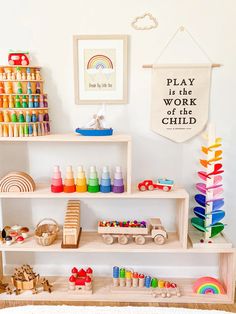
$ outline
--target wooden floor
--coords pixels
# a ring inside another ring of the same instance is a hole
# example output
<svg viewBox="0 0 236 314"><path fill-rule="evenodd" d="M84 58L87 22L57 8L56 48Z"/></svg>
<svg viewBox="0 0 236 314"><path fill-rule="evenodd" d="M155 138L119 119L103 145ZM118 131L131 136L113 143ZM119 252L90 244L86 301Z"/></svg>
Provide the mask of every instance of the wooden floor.
<svg viewBox="0 0 236 314"><path fill-rule="evenodd" d="M217 310L227 311L229 312L236 313L236 303L235 303L231 305L227 304L226 305L218 304L220 305L212 304L184 304L162 303L132 303L106 302L107 303L101 302L67 302L66 304L70 305L87 306L116 306L120 307L125 306L144 306L165 307L173 307L194 309ZM36 304L43 305L62 305L66 303L64 302L27 302L21 301L23 302L15 301L1 301L0 304L0 308L10 307L17 306Z"/></svg>

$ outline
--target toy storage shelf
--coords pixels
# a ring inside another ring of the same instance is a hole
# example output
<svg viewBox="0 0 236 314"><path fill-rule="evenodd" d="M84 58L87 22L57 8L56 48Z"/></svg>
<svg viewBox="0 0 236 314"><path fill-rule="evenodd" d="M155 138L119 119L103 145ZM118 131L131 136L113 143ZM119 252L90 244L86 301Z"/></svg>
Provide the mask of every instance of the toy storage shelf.
<svg viewBox="0 0 236 314"><path fill-rule="evenodd" d="M188 198L188 194L185 189L181 188L174 188L173 191L166 192L159 190L152 191L152 192L148 191L140 192L134 187L130 193L126 192L122 193L91 193L87 192L81 193L74 192L76 193L52 193L50 189L50 183L46 184L36 184L36 190L33 192L22 192L18 193L14 192L0 192L0 199L7 198L26 198L30 199L39 198L51 198L56 199L54 198L71 199L86 199L90 198L95 199L100 198L109 199L113 198L118 199L122 199L126 198L130 199L134 198L135 199L183 199Z"/></svg>
<svg viewBox="0 0 236 314"><path fill-rule="evenodd" d="M52 252L65 253L69 252L78 253L143 253L210 253L232 253L236 250L233 248L218 248L216 247L208 249L197 249L193 248L189 240L187 248L183 248L176 232L168 232L168 239L164 245L157 245L149 238L144 245L138 245L134 243L131 239L127 245L123 245L116 243L109 245L105 244L102 239L101 235L94 231L82 231L81 235L80 240L79 248L75 249L61 249L62 238L61 234L53 244L49 246L42 246L37 243L33 236L26 239L24 243L20 244L15 243L9 246L5 244L0 246L0 251L5 252Z"/></svg>
<svg viewBox="0 0 236 314"><path fill-rule="evenodd" d="M74 133L70 133L66 134L53 134L44 136L30 137L2 137L0 138L0 142L102 142L100 143L109 142L118 142L116 143L123 142L131 142L131 137L130 135L122 134L117 134L110 136L84 136L78 135Z"/></svg>
<svg viewBox="0 0 236 314"><path fill-rule="evenodd" d="M43 142L52 142L99 143L124 143L127 147L126 157L127 161L127 192L119 194L111 193L63 193L55 194L50 191L50 184L36 184L36 188L35 192L29 193L0 193L0 200L12 198L17 199L40 199L44 198L53 199L87 199L91 198L98 199L173 199L176 203L176 232L168 233L169 237L166 243L162 246L158 246L149 239L146 244L140 246L131 241L126 245L122 245L115 243L109 246L104 243L101 236L96 232L82 232L79 249L61 249L61 236L50 246L39 246L33 238L28 238L23 244L0 245L0 253L15 252L34 252L47 253L54 252L59 254L71 252L76 253L123 253L130 254L128 253L179 254L219 254L219 278L224 284L227 290L227 295L207 295L193 294L192 289L194 279L174 279L181 289L182 296L169 298L155 298L151 295L122 293L111 293L110 288L112 283L111 278L105 278L97 277L94 281L94 290L92 295L69 294L67 290L67 286L68 278L60 277L52 277L49 281L54 285L53 294L43 292L34 295L30 292L26 292L14 297L14 301L61 301L68 302L73 301L106 302L144 302L192 303L233 303L235 286L234 279L234 265L235 251L232 247L224 248L214 247L205 249L203 248L193 248L188 238L188 226L189 194L182 188L176 187L170 192L165 192L160 190L141 192L135 188L131 189L131 136L123 134L116 134L112 136L102 137L85 137L71 133L67 134L54 134L45 136L16 138L0 137L0 143L15 142ZM0 294L0 300L13 300L12 296L5 294ZM0 274L3 274L2 262L0 260Z"/></svg>
<svg viewBox="0 0 236 314"><path fill-rule="evenodd" d="M192 287L194 279L190 278L186 279L182 279L174 278L173 281L177 283L181 288L182 297L176 297L166 298L158 297L156 298L149 294L141 294L119 293L112 293L111 288L112 282L111 278L105 277L95 277L93 283L93 294L88 294L68 293L68 285L67 287L68 278L64 277L47 277L54 288L52 295L46 292L40 291L40 293L34 295L30 292L26 291L18 296L14 296L14 301L44 301L51 302L59 300L65 302L77 301L102 302L135 302L148 303L146 302L161 303L165 302L172 303L232 303L232 294L220 295L206 295L194 294L192 291ZM12 300L12 295L2 294L0 296L0 300ZM7 277L3 280L10 281ZM168 280L172 280L170 277Z"/></svg>

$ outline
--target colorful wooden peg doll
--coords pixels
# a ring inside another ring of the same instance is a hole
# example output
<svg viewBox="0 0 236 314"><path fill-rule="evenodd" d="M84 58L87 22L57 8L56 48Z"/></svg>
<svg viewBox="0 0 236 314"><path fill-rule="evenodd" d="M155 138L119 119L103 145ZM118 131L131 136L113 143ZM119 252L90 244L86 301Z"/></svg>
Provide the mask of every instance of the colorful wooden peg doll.
<svg viewBox="0 0 236 314"><path fill-rule="evenodd" d="M9 104L8 103L8 99L6 95L4 95L3 98L3 108L8 108Z"/></svg>
<svg viewBox="0 0 236 314"><path fill-rule="evenodd" d="M17 85L17 94L22 94L23 93L22 86L21 82L18 82Z"/></svg>
<svg viewBox="0 0 236 314"><path fill-rule="evenodd" d="M34 107L33 96L31 95L29 95L29 108L33 108Z"/></svg>
<svg viewBox="0 0 236 314"><path fill-rule="evenodd" d="M18 95L16 95L15 100L15 107L17 108L21 108L22 106L21 105L20 96Z"/></svg>
<svg viewBox="0 0 236 314"><path fill-rule="evenodd" d="M76 191L79 192L86 192L87 190L87 184L84 169L83 171L83 166L78 166L78 169L76 181Z"/></svg>
<svg viewBox="0 0 236 314"><path fill-rule="evenodd" d="M0 94L4 94L5 92L3 82L0 82Z"/></svg>
<svg viewBox="0 0 236 314"><path fill-rule="evenodd" d="M27 100L26 95L23 95L22 100L22 107L24 108L28 108Z"/></svg>
<svg viewBox="0 0 236 314"><path fill-rule="evenodd" d="M96 167L94 166L90 166L89 176L88 183L88 192L93 193L99 192L100 188L99 187L99 180L97 174Z"/></svg>
<svg viewBox="0 0 236 314"><path fill-rule="evenodd" d="M67 166L66 173L66 177L64 181L64 192L67 193L72 193L76 191L76 185L75 187L74 177L73 173L72 166Z"/></svg>
<svg viewBox="0 0 236 314"><path fill-rule="evenodd" d="M27 94L32 94L32 91L31 82L28 82L27 85Z"/></svg>
<svg viewBox="0 0 236 314"><path fill-rule="evenodd" d="M40 94L41 92L40 83L38 82L36 82L36 94Z"/></svg>
<svg viewBox="0 0 236 314"><path fill-rule="evenodd" d="M55 165L57 166L54 166L52 181L51 188L51 192L56 193L64 192L63 191L63 185L62 181L61 172L59 166Z"/></svg>
<svg viewBox="0 0 236 314"><path fill-rule="evenodd" d="M26 71L27 75L26 76L27 80L31 80L31 71L29 67L27 67Z"/></svg>
<svg viewBox="0 0 236 314"><path fill-rule="evenodd" d="M22 78L21 74L21 70L20 67L17 67L16 70L16 78L17 80L21 80Z"/></svg>
<svg viewBox="0 0 236 314"><path fill-rule="evenodd" d="M9 108L14 108L14 100L12 95L9 95Z"/></svg>
<svg viewBox="0 0 236 314"><path fill-rule="evenodd" d="M13 93L12 84L11 82L6 82L5 86L5 90L6 94L12 94Z"/></svg>

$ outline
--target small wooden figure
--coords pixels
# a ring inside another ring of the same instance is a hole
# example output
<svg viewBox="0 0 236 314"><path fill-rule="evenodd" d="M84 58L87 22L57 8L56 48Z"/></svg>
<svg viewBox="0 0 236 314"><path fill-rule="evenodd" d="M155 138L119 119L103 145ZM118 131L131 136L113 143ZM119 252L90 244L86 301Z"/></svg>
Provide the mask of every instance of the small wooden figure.
<svg viewBox="0 0 236 314"><path fill-rule="evenodd" d="M80 222L80 201L74 200L69 200L67 204L67 208L65 216L64 224L63 229L63 238L61 247L64 248L78 248L81 231Z"/></svg>
<svg viewBox="0 0 236 314"><path fill-rule="evenodd" d="M13 293L13 289L8 285L6 288L6 292L8 295L12 295Z"/></svg>
<svg viewBox="0 0 236 314"><path fill-rule="evenodd" d="M64 192L67 193L72 193L76 191L76 185L75 187L74 177L72 169L72 166L67 166L66 173L66 177L64 181Z"/></svg>
<svg viewBox="0 0 236 314"><path fill-rule="evenodd" d="M123 177L122 173L121 168L120 166L116 166L114 176L112 191L115 193L123 193L124 191L124 186Z"/></svg>
<svg viewBox="0 0 236 314"><path fill-rule="evenodd" d="M93 193L99 192L100 188L99 185L99 181L96 168L95 166L90 166L89 176L88 183L88 192Z"/></svg>
<svg viewBox="0 0 236 314"><path fill-rule="evenodd" d="M43 291L45 291L51 293L52 291L51 287L52 288L53 287L49 282L49 281L44 278L41 283L43 287Z"/></svg>

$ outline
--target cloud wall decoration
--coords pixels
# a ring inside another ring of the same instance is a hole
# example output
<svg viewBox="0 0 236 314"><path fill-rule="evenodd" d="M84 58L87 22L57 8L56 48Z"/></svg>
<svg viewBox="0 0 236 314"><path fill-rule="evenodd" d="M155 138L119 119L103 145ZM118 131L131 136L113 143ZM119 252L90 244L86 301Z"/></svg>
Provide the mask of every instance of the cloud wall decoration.
<svg viewBox="0 0 236 314"><path fill-rule="evenodd" d="M136 17L131 24L132 27L137 30L150 30L156 28L157 28L158 24L157 19L150 13L146 13L141 16Z"/></svg>

